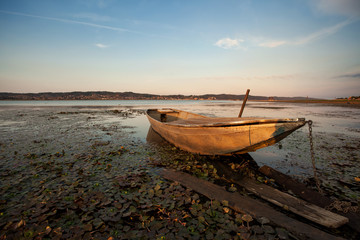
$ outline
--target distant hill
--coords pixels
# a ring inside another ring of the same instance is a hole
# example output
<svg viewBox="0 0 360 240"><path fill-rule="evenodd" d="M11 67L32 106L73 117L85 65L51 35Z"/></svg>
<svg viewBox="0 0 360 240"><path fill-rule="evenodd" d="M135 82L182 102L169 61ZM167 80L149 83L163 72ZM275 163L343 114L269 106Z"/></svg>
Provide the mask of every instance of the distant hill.
<svg viewBox="0 0 360 240"><path fill-rule="evenodd" d="M99 91L95 91L83 92L77 91L75 92L53 92L31 93L18 93L0 92L0 100L243 100L245 95L221 94L190 95L162 95L148 94L129 92L117 92ZM305 97L273 97L257 96L249 95L249 100L272 100L276 101L297 100L310 100Z"/></svg>

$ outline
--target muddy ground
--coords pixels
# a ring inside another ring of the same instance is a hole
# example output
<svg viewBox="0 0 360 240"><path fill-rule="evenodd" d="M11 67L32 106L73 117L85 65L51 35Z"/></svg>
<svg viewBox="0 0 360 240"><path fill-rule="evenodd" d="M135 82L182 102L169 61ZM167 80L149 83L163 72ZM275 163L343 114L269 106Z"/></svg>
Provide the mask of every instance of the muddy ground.
<svg viewBox="0 0 360 240"><path fill-rule="evenodd" d="M0 114L0 239L93 239L173 239L177 238L210 239L249 239L288 239L293 237L286 230L270 224L266 219L260 220L232 211L225 202L212 201L175 183L164 180L157 174L160 167L166 166L189 172L204 179L222 184L230 191L234 191L233 186L222 183L212 163L205 158L183 152L170 145L159 146L145 141L136 135L137 128L128 124L130 119L143 118L144 110L138 109L111 107L30 107L1 106ZM316 153L326 157L329 164L324 164L324 157L319 160L322 185L329 195L351 202L353 206L357 206L359 199L359 184L356 180L359 175L358 170L353 169L359 162L360 144L356 136L342 140L342 136L330 135L316 132ZM303 133L290 138L284 143L276 145L274 149L284 148L291 149L284 156L285 161L301 158L302 146L297 143L299 139L308 137ZM249 168L244 173L256 178L258 174ZM351 238L357 234L343 233L341 231L336 233ZM340 174L347 176L340 179L335 176Z"/></svg>

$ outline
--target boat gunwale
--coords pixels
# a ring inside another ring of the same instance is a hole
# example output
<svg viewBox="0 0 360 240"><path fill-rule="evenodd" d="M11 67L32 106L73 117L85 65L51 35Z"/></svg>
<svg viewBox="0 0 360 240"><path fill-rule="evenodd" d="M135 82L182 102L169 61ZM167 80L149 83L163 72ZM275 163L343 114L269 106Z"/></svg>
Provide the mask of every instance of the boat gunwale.
<svg viewBox="0 0 360 240"><path fill-rule="evenodd" d="M198 124L191 124L171 123L163 123L164 125L171 126L189 128L211 127L236 127L254 125L276 124L287 123L301 123L305 124L305 120L299 119L287 119L289 120L283 119L268 119L274 121L268 121L264 122L260 121L248 121L238 122L218 123Z"/></svg>
<svg viewBox="0 0 360 240"><path fill-rule="evenodd" d="M146 115L155 121L156 121L164 125L182 128L190 128L213 127L238 127L246 125L255 125L281 123L303 123L303 125L306 123L305 118L300 118L292 119L288 118L284 119L268 119L260 118L256 120L252 119L253 120L244 120L229 122L225 122L205 123L201 124L191 123L186 123L183 119L184 123L179 122L175 121L171 122L162 122L152 117L148 112L151 111L156 111L160 113L161 109L149 109L146 111ZM162 113L171 113L170 110L172 110L172 112L183 112L190 113L185 111L173 109L167 109ZM195 114L196 115L204 117L203 119L209 118L210 119L216 119L216 118L204 116L205 115ZM183 120L178 120L181 121Z"/></svg>

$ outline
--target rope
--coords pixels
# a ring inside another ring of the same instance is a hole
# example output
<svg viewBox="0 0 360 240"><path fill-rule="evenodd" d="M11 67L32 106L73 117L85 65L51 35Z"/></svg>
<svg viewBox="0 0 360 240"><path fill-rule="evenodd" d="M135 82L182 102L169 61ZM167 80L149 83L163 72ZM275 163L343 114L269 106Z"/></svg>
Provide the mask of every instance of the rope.
<svg viewBox="0 0 360 240"><path fill-rule="evenodd" d="M359 206L352 206L350 202L336 200L324 209L332 211L331 210L335 209L338 211L345 212L343 213L352 212L358 212L359 210ZM309 132L310 148L312 163L314 173L314 177L318 191L321 193L323 193L322 189L320 187L320 182L317 176L317 172L315 164L315 156L313 142L312 130L312 126L313 122L310 120L307 122L309 126Z"/></svg>
<svg viewBox="0 0 360 240"><path fill-rule="evenodd" d="M318 189L319 193L323 193L323 192L320 186L320 181L317 176L317 173L315 161L315 155L313 142L312 129L312 124L313 124L312 120L308 120L310 121L307 121L309 128L309 132L310 150L312 163L314 176L315 181L317 189Z"/></svg>

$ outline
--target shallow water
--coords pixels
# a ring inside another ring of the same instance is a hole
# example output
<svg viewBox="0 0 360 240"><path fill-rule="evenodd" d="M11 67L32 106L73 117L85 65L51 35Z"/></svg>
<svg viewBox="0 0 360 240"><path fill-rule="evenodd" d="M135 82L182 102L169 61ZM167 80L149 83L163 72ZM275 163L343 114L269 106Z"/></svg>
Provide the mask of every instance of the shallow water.
<svg viewBox="0 0 360 240"><path fill-rule="evenodd" d="M315 132L321 132L335 134L345 134L360 138L360 109L356 108L352 109L334 106L327 106L315 104L298 104L286 103L248 102L242 116L247 117L286 118L306 118L306 120L312 120L314 124L313 128ZM178 102L174 102L162 103L158 105L154 104L150 106L153 108L176 108L187 111L214 117L236 117L241 106L241 102L230 101L218 102L213 102L209 101L203 102L195 101L191 104L183 104L183 102ZM149 125L146 119L143 115L139 115L138 117L130 119L126 119L125 122L130 125L136 127L138 132L137 136L144 139L146 137L147 131ZM150 105L133 105L133 109L140 109L145 111Z"/></svg>
<svg viewBox="0 0 360 240"><path fill-rule="evenodd" d="M347 133L360 132L360 108L348 108L336 106L330 106L319 104L280 103L278 102L248 102L242 116L280 118L293 118L304 117L313 120L316 124L316 128L320 131L339 133ZM182 110L194 112L210 116L225 117L234 117L238 115L242 102L240 101L216 101L176 100L70 100L66 101L56 100L51 101L0 101L0 105L2 112L6 107L21 106L39 110L43 107L48 107L52 106L56 107L67 106L81 107L84 109L92 109L100 107L129 108L138 109L159 108L178 108ZM139 120L139 125L143 124L143 120Z"/></svg>

